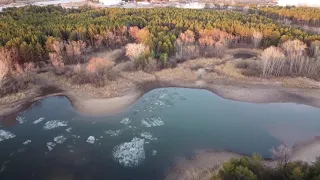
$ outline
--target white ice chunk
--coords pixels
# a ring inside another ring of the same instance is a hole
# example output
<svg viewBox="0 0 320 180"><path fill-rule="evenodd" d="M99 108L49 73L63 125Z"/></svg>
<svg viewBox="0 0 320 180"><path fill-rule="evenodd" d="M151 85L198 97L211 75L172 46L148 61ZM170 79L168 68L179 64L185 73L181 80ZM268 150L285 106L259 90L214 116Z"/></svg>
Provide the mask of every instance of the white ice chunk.
<svg viewBox="0 0 320 180"><path fill-rule="evenodd" d="M40 117L40 118L34 121L33 124L37 124L41 122L45 119L44 117Z"/></svg>
<svg viewBox="0 0 320 180"><path fill-rule="evenodd" d="M50 151L54 148L56 144L52 142L48 142L47 145L49 151Z"/></svg>
<svg viewBox="0 0 320 180"><path fill-rule="evenodd" d="M0 130L0 142L4 140L10 139L15 137L15 135L8 131L2 130Z"/></svg>
<svg viewBox="0 0 320 180"><path fill-rule="evenodd" d="M46 122L43 128L44 130L48 130L53 129L59 127L67 126L67 121L53 120Z"/></svg>
<svg viewBox="0 0 320 180"><path fill-rule="evenodd" d="M149 132L142 132L141 135L141 137L145 138L143 139L153 140L157 140L157 138L154 138L152 134Z"/></svg>
<svg viewBox="0 0 320 180"><path fill-rule="evenodd" d="M16 119L20 124L24 124L22 123L26 122L26 118L25 117L17 116Z"/></svg>
<svg viewBox="0 0 320 180"><path fill-rule="evenodd" d="M70 127L65 130L67 132L71 132L72 128Z"/></svg>
<svg viewBox="0 0 320 180"><path fill-rule="evenodd" d="M62 135L55 137L54 140L56 143L61 144L65 142L67 138L66 138Z"/></svg>
<svg viewBox="0 0 320 180"><path fill-rule="evenodd" d="M155 150L154 151L153 149L152 154L154 157L157 153L157 151Z"/></svg>
<svg viewBox="0 0 320 180"><path fill-rule="evenodd" d="M131 123L131 119L129 118L125 118L121 120L120 123L125 124L127 124Z"/></svg>
<svg viewBox="0 0 320 180"><path fill-rule="evenodd" d="M126 167L133 167L137 166L145 159L144 140L145 139L135 138L137 137L133 138L131 142L126 142L116 146L113 151L113 155L114 159L120 163L122 165Z"/></svg>
<svg viewBox="0 0 320 180"><path fill-rule="evenodd" d="M105 131L105 133L111 136L119 136L122 132L122 130L118 130L112 131L114 130L107 130L109 131Z"/></svg>
<svg viewBox="0 0 320 180"><path fill-rule="evenodd" d="M160 117L155 117L157 118L146 118L142 119L142 123L141 121L142 126L149 127L161 126L165 124L164 123L161 119Z"/></svg>
<svg viewBox="0 0 320 180"><path fill-rule="evenodd" d="M31 143L31 140L26 140L28 141L23 142L23 145L27 145L27 144Z"/></svg>
<svg viewBox="0 0 320 180"><path fill-rule="evenodd" d="M95 137L93 136L89 136L86 142L92 144L96 143L95 142Z"/></svg>

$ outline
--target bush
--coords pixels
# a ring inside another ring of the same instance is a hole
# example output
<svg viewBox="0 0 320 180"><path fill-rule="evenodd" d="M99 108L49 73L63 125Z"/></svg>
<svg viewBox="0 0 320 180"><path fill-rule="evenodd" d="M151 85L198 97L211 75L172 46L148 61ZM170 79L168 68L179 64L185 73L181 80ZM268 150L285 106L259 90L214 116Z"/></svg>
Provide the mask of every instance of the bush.
<svg viewBox="0 0 320 180"><path fill-rule="evenodd" d="M32 76L20 75L16 75L8 77L7 77L3 79L0 83L0 97L3 97L7 95L17 93L23 90L27 89L28 86L31 81L32 83L33 79L29 77L31 77Z"/></svg>

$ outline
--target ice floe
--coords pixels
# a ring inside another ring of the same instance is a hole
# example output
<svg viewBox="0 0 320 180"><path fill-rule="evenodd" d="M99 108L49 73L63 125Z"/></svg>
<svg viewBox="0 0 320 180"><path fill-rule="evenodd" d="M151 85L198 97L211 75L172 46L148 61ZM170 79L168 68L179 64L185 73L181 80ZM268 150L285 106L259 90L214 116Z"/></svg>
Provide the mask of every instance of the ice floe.
<svg viewBox="0 0 320 180"><path fill-rule="evenodd" d="M10 139L15 137L15 135L8 131L2 130L0 130L0 142L4 140Z"/></svg>
<svg viewBox="0 0 320 180"><path fill-rule="evenodd" d="M66 138L62 135L55 137L54 140L56 143L61 144L65 142L67 138Z"/></svg>
<svg viewBox="0 0 320 180"><path fill-rule="evenodd" d="M149 132L142 132L141 135L141 137L145 138L143 139L153 140L157 140L157 138L154 138L152 134Z"/></svg>
<svg viewBox="0 0 320 180"><path fill-rule="evenodd" d="M111 130L107 130L106 132L105 130L105 133L111 136L119 136L122 132L124 130L114 130L116 131Z"/></svg>
<svg viewBox="0 0 320 180"><path fill-rule="evenodd" d="M37 124L41 122L45 119L44 117L40 117L40 118L34 121L33 124Z"/></svg>
<svg viewBox="0 0 320 180"><path fill-rule="evenodd" d="M52 142L48 142L47 145L48 150L50 151L54 148L56 144Z"/></svg>
<svg viewBox="0 0 320 180"><path fill-rule="evenodd" d="M160 117L155 117L157 118L146 118L142 119L141 125L147 127L151 127L160 126L164 125L164 123L161 119Z"/></svg>
<svg viewBox="0 0 320 180"><path fill-rule="evenodd" d="M26 145L32 142L31 140L27 140L21 144Z"/></svg>
<svg viewBox="0 0 320 180"><path fill-rule="evenodd" d="M71 132L72 128L70 127L65 130L67 132Z"/></svg>
<svg viewBox="0 0 320 180"><path fill-rule="evenodd" d="M126 142L116 146L113 151L113 155L114 159L122 165L126 167L133 167L137 166L145 159L144 140L145 139L135 138L137 137L133 138L131 142Z"/></svg>
<svg viewBox="0 0 320 180"><path fill-rule="evenodd" d="M92 144L94 144L96 139L95 138L94 136L89 136L86 142Z"/></svg>
<svg viewBox="0 0 320 180"><path fill-rule="evenodd" d="M154 157L157 153L157 151L155 150L154 151L153 149L152 154Z"/></svg>
<svg viewBox="0 0 320 180"><path fill-rule="evenodd" d="M125 124L127 124L131 123L131 119L129 118L125 118L121 120L120 123Z"/></svg>
<svg viewBox="0 0 320 180"><path fill-rule="evenodd" d="M46 122L43 128L44 130L48 130L60 127L67 126L67 121L53 120Z"/></svg>
<svg viewBox="0 0 320 180"><path fill-rule="evenodd" d="M6 164L10 162L9 160L8 160L4 162L1 167L0 172L1 173L5 171L7 167Z"/></svg>
<svg viewBox="0 0 320 180"><path fill-rule="evenodd" d="M26 118L25 117L17 116L16 119L20 124L24 124L22 123L26 122Z"/></svg>

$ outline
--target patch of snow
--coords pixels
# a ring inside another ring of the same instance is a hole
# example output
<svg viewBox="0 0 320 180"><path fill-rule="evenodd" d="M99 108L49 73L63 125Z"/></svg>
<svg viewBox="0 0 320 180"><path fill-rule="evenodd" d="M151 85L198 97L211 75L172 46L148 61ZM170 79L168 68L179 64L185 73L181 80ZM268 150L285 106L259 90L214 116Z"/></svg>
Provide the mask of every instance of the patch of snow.
<svg viewBox="0 0 320 180"><path fill-rule="evenodd" d="M37 124L41 122L45 119L44 117L40 117L40 118L34 121L33 124Z"/></svg>
<svg viewBox="0 0 320 180"><path fill-rule="evenodd" d="M8 131L2 130L0 130L0 142L4 140L10 139L15 137L15 135Z"/></svg>
<svg viewBox="0 0 320 180"><path fill-rule="evenodd" d="M24 124L22 123L26 122L26 118L25 117L17 116L16 119L20 124Z"/></svg>
<svg viewBox="0 0 320 180"><path fill-rule="evenodd" d="M96 143L95 142L95 137L93 136L89 136L86 142L92 144Z"/></svg>
<svg viewBox="0 0 320 180"><path fill-rule="evenodd" d="M157 153L157 151L155 150L154 151L153 149L152 154L154 157Z"/></svg>
<svg viewBox="0 0 320 180"><path fill-rule="evenodd" d="M32 142L31 141L31 140L28 140L26 141L21 144L26 145Z"/></svg>
<svg viewBox="0 0 320 180"><path fill-rule="evenodd" d="M126 167L134 167L139 165L145 158L144 141L146 140L138 138L134 137L131 142L126 142L116 146L113 151L113 155L114 159L122 165Z"/></svg>
<svg viewBox="0 0 320 180"><path fill-rule="evenodd" d="M70 127L65 130L67 132L71 132L72 128L73 127Z"/></svg>
<svg viewBox="0 0 320 180"><path fill-rule="evenodd" d="M105 133L111 136L119 136L122 132L124 130L118 130L112 131L114 130L107 130L109 131L105 131Z"/></svg>
<svg viewBox="0 0 320 180"><path fill-rule="evenodd" d="M48 142L47 145L49 151L50 151L54 148L56 144L52 142Z"/></svg>
<svg viewBox="0 0 320 180"><path fill-rule="evenodd" d="M145 127L151 127L160 126L164 125L164 123L161 119L160 117L155 117L157 118L146 118L142 119L141 125Z"/></svg>
<svg viewBox="0 0 320 180"><path fill-rule="evenodd" d="M54 140L56 143L61 144L65 142L67 138L66 138L62 135L55 137Z"/></svg>
<svg viewBox="0 0 320 180"><path fill-rule="evenodd" d="M125 124L127 124L131 123L131 119L129 118L125 118L121 120L120 123Z"/></svg>
<svg viewBox="0 0 320 180"><path fill-rule="evenodd" d="M48 130L60 127L67 126L67 121L53 120L46 122L43 128L44 130Z"/></svg>
<svg viewBox="0 0 320 180"><path fill-rule="evenodd" d="M141 137L145 138L143 139L153 140L157 140L157 138L154 138L152 134L149 132L142 132L141 135Z"/></svg>

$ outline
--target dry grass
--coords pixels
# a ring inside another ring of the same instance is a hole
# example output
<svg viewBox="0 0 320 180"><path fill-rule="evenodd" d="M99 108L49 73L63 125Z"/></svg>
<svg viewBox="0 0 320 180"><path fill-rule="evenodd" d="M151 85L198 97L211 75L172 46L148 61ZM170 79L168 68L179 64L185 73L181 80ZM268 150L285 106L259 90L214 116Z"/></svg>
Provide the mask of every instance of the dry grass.
<svg viewBox="0 0 320 180"><path fill-rule="evenodd" d="M161 71L155 73L161 80L172 81L178 80L183 81L194 81L198 79L198 73L197 75L196 71L193 71L190 69L185 68L181 67L175 67L177 68L169 69L165 69Z"/></svg>
<svg viewBox="0 0 320 180"><path fill-rule="evenodd" d="M215 67L216 70L220 71L227 76L235 78L237 78L241 79L248 78L242 74L242 70L241 69L237 69L235 66L235 65L237 62L238 61L243 61L241 60L236 60L227 62L226 63Z"/></svg>
<svg viewBox="0 0 320 180"><path fill-rule="evenodd" d="M197 67L211 67L215 65L219 64L223 62L223 60L218 58L198 58L196 59L187 61L183 63L178 65L180 67L184 68L195 69Z"/></svg>
<svg viewBox="0 0 320 180"><path fill-rule="evenodd" d="M7 95L1 98L0 99L0 105L3 105L14 102L26 99L30 97L33 97L35 93L33 92L35 91L29 90L24 90L26 91L22 91L17 93Z"/></svg>
<svg viewBox="0 0 320 180"><path fill-rule="evenodd" d="M91 59L92 57L96 57L104 59L106 59L110 60L115 61L123 55L124 51L123 49L114 49L116 50L111 50L100 52L98 52L92 53L88 55L88 59Z"/></svg>

